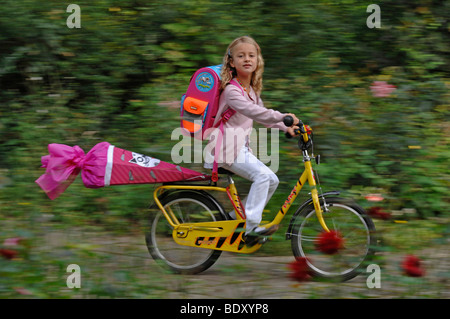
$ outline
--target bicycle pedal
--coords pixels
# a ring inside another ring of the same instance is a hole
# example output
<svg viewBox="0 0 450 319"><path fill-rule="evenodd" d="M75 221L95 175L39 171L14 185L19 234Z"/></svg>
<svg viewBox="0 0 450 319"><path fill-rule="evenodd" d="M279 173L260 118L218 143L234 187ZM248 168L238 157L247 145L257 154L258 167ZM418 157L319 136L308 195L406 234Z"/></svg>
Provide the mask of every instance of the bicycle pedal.
<svg viewBox="0 0 450 319"><path fill-rule="evenodd" d="M257 244L261 244L261 245L267 242L271 238L267 237L251 236L245 236L244 240L242 241L240 245L244 245L248 247L251 247Z"/></svg>
<svg viewBox="0 0 450 319"><path fill-rule="evenodd" d="M263 237L259 239L258 242L259 244L263 244L269 241L269 237Z"/></svg>
<svg viewBox="0 0 450 319"><path fill-rule="evenodd" d="M246 246L248 247L252 247L257 244L259 243L259 237L250 235L248 235L243 237L243 241L241 241L241 244Z"/></svg>

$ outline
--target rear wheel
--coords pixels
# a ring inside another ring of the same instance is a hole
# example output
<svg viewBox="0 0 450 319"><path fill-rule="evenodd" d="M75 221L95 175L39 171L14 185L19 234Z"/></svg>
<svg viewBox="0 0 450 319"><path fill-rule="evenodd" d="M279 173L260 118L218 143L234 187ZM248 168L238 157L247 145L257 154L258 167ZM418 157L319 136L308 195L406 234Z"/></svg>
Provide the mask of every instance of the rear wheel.
<svg viewBox="0 0 450 319"><path fill-rule="evenodd" d="M146 243L149 252L154 259L177 273L190 274L200 273L213 265L220 255L222 251L184 246L177 244L172 238L173 227L169 224L161 211L158 209L152 214L150 229L146 235ZM199 192L187 191L180 191L165 196L161 199L161 203L166 211L172 211L180 223L188 223L217 221L226 219L224 215L223 210L218 203L212 200L205 194Z"/></svg>
<svg viewBox="0 0 450 319"><path fill-rule="evenodd" d="M342 281L348 280L356 276L361 268L370 258L374 253L374 246L376 245L375 232L375 227L372 220L366 215L363 209L354 203L338 198L328 198L326 201L327 212L324 213L324 218L328 228L332 231L337 231L342 237L345 245L334 254L329 254L321 252L317 247L319 237L324 231L318 221L313 205L309 205L300 212L295 220L291 242L293 253L295 257L302 257L306 258L306 262L313 276ZM323 201L321 201L322 209L326 211L323 205Z"/></svg>

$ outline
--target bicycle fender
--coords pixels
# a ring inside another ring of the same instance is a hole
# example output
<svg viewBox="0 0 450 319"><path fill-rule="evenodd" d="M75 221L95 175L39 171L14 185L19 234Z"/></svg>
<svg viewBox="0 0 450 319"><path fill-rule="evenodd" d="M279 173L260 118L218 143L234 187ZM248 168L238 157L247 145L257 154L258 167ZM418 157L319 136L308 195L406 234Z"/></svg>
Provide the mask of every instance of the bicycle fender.
<svg viewBox="0 0 450 319"><path fill-rule="evenodd" d="M304 209L310 205L312 205L313 201L312 198L310 198L302 204L293 215L291 218L288 228L286 232L286 238L287 240L291 239L292 235L292 228L294 227L294 223L296 218ZM340 191L329 191L331 192L326 192L322 194L319 194L319 199L330 196L335 196L340 195Z"/></svg>
<svg viewBox="0 0 450 319"><path fill-rule="evenodd" d="M194 192L202 195L206 197L214 203L215 203L218 208L220 209L219 212L225 220L229 220L231 219L227 213L225 211L222 205L217 201L215 197L210 194L209 193L202 190L189 190L190 192ZM159 197L158 197L160 201L167 196L176 192L182 192L186 190L168 190L170 191L166 191L159 195ZM154 202L152 206L156 206L156 202L155 204Z"/></svg>

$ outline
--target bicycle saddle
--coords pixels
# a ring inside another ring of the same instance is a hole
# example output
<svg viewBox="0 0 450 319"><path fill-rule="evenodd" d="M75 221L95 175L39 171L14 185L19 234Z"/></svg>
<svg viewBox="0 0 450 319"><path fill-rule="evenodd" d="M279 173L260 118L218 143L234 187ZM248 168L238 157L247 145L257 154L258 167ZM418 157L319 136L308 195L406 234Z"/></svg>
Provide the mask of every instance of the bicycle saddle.
<svg viewBox="0 0 450 319"><path fill-rule="evenodd" d="M218 170L218 174L221 174L234 175L234 173L221 167L219 167Z"/></svg>

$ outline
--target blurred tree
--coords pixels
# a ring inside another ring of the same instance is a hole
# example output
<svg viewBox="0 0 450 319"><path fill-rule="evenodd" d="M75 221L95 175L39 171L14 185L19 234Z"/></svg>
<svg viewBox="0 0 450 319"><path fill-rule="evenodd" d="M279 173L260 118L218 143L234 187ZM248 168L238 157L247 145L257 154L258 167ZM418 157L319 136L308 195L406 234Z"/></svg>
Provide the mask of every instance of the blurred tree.
<svg viewBox="0 0 450 319"><path fill-rule="evenodd" d="M175 0L159 1L127 0L77 1L81 9L81 29L71 29L66 26L67 5L55 0L43 2L35 0L14 1L6 0L2 4L0 44L0 166L13 182L4 189L5 198L11 194L41 197L29 178L38 176L39 157L45 153L45 145L52 142L78 144L87 150L102 139L136 151L150 150L165 160L170 160L170 131L178 125L178 107L172 107L186 88L190 75L199 67L220 63L227 45L236 37L245 34L253 36L261 45L266 64L263 97L268 107L296 113L315 128L318 150L325 154L324 181L332 188L382 187L398 206L413 205L425 215L443 211L448 199L448 155L449 19L449 1L378 1L381 11L381 28L369 29L366 25L368 3L352 0L330 1L245 1ZM289 144L282 152L284 162L279 172L281 180L288 180L294 166L293 147ZM378 98L371 95L370 86L377 79L397 86L390 97ZM424 196L414 196L419 190Z"/></svg>

